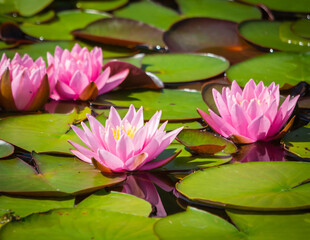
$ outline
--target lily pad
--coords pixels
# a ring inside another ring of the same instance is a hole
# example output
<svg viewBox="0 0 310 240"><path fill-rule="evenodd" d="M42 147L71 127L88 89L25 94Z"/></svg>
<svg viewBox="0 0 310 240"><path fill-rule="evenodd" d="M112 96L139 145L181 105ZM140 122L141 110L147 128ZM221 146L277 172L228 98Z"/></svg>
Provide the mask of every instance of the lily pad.
<svg viewBox="0 0 310 240"><path fill-rule="evenodd" d="M129 47L134 47L137 45L164 46L162 38L163 31L159 29L141 22L129 19L121 18L108 18L104 19L98 20L89 24L83 29L78 29L72 32L74 36L82 39L94 41L95 42L113 45Z"/></svg>
<svg viewBox="0 0 310 240"><path fill-rule="evenodd" d="M110 11L118 8L124 5L129 1L127 0L105 0L101 1L91 0L78 0L76 4L76 5L78 8L87 9L93 9L103 11Z"/></svg>
<svg viewBox="0 0 310 240"><path fill-rule="evenodd" d="M76 142L81 143L81 140L75 135L66 135L70 128L70 126L76 119L80 118L75 112L67 115L61 114L51 114L29 115L15 117L11 117L0 120L0 138L30 152L32 151L41 152L71 153L68 149L72 146L67 141L69 138Z"/></svg>
<svg viewBox="0 0 310 240"><path fill-rule="evenodd" d="M0 238L4 240L7 239L31 239L35 240L42 239L42 236L48 236L49 239L84 239L123 239L121 240L141 239L150 240L157 239L153 231L153 225L158 219L115 212L112 212L99 209L88 209L78 208L72 209L57 209L44 214L34 214L23 219L23 221L9 223L2 227L0 233Z"/></svg>
<svg viewBox="0 0 310 240"><path fill-rule="evenodd" d="M29 17L16 16L14 15L12 16L5 14L0 15L0 21L5 21L22 22L26 22L34 24L38 24L46 22L54 18L55 16L55 12L51 10L40 14L39 14Z"/></svg>
<svg viewBox="0 0 310 240"><path fill-rule="evenodd" d="M166 30L175 22L181 19L181 17L178 13L171 9L147 0L143 0L143 1L131 3L130 5L124 8L118 10L113 13L115 16L120 17L132 19L146 23L152 25L161 29Z"/></svg>
<svg viewBox="0 0 310 240"><path fill-rule="evenodd" d="M226 58L232 63L239 62L257 55L262 54L261 52L249 44L238 35L237 27L237 23L231 21L208 18L196 17L194 18L184 19L174 24L168 31L164 33L164 41L171 52L196 52L213 53Z"/></svg>
<svg viewBox="0 0 310 240"><path fill-rule="evenodd" d="M123 193L117 192L112 192L108 193L104 190L100 190L85 199L76 206L79 208L87 208L102 209L106 210L113 211L135 215L143 216L148 217L152 209L151 204L144 200L135 196Z"/></svg>
<svg viewBox="0 0 310 240"><path fill-rule="evenodd" d="M297 35L291 30L291 25L294 24L290 21L286 21L282 23L279 29L279 32L281 41L286 42L289 44L293 44L297 45L306 46L310 47L310 39L304 38Z"/></svg>
<svg viewBox="0 0 310 240"><path fill-rule="evenodd" d="M257 46L269 49L273 49L277 50L286 51L303 52L310 51L310 46L305 45L293 44L289 43L285 39L285 41L281 40L280 33L280 29L283 23L284 22L274 21L250 20L243 22L239 24L238 28L241 35L244 39ZM288 23L291 24L291 22Z"/></svg>
<svg viewBox="0 0 310 240"><path fill-rule="evenodd" d="M73 10L69 10L67 11L62 11L57 14L58 20L49 23L37 25L28 23L25 23L20 26L21 30L27 34L33 36L42 40L44 39L51 40L70 40L73 38L70 32L75 29L85 27L89 23L102 18L106 18L111 17L107 14L103 13L92 13L84 12Z"/></svg>
<svg viewBox="0 0 310 240"><path fill-rule="evenodd" d="M148 90L142 90L120 91L112 92L99 96L95 101L91 102L96 105L110 106L112 104L115 106L128 108L132 104L137 108L143 105L144 111L144 119L150 119L156 111L162 110L162 115L161 120L175 120L179 121L200 119L199 115L195 109L201 107L205 110L207 108L202 100L200 92L189 90L180 90L164 89L160 91ZM1 120L0 122L0 139L1 137Z"/></svg>
<svg viewBox="0 0 310 240"><path fill-rule="evenodd" d="M182 13L187 17L208 17L218 19L228 20L232 21L239 22L243 21L247 19L261 19L261 13L257 7L251 6L236 2L227 0L198 0L194 1L182 0L176 0L179 6Z"/></svg>
<svg viewBox="0 0 310 240"><path fill-rule="evenodd" d="M227 77L231 80L236 80L239 85L243 86L252 78L257 84L259 81L263 81L265 85L269 85L273 82L280 85L280 88L288 88L297 85L299 82L304 81L310 83L310 53L298 53L280 52L276 52L278 53L267 54L253 58L241 63L235 65L231 67L226 73Z"/></svg>
<svg viewBox="0 0 310 240"><path fill-rule="evenodd" d="M291 240L289 239L303 240L310 233L309 226L310 214L271 215L255 213L246 213L230 211L227 211L228 216L232 219L232 224L222 218L204 211L190 207L184 212L178 213L159 220L154 227L155 233L162 239L189 239L191 238L196 240L211 239L249 240L250 239L276 239Z"/></svg>
<svg viewBox="0 0 310 240"><path fill-rule="evenodd" d="M13 146L9 143L6 142L2 140L0 140L0 158L3 158L11 155L12 153L13 155L14 150L14 146Z"/></svg>
<svg viewBox="0 0 310 240"><path fill-rule="evenodd" d="M306 38L310 38L310 20L308 19L301 19L297 21L296 21L291 24L291 28L293 32L302 37Z"/></svg>
<svg viewBox="0 0 310 240"><path fill-rule="evenodd" d="M310 140L310 123L307 124L307 125L289 133L282 139L282 143L284 144L285 149L294 154L305 159L306 159L310 160L310 148L309 144Z"/></svg>
<svg viewBox="0 0 310 240"><path fill-rule="evenodd" d="M91 165L83 162L75 158L33 154L34 160L38 169L36 170L32 167L21 160L16 158L8 160L1 160L0 163L1 167L0 174L0 192L23 195L38 196L62 196L70 194L81 194L94 191L109 186L119 183L125 180L125 176L105 176Z"/></svg>
<svg viewBox="0 0 310 240"><path fill-rule="evenodd" d="M209 132L196 130L184 130L184 129L177 135L177 140L190 149L193 153L202 154L214 154L218 152L222 152L232 154L230 153L234 153L237 151L237 147L231 142L222 137L219 137Z"/></svg>
<svg viewBox="0 0 310 240"><path fill-rule="evenodd" d="M211 54L157 54L155 55L149 55L145 56L142 60L142 67L145 66L145 70L152 73L156 74L164 83L183 83L204 80L213 77L222 73L229 67L229 62L225 58L221 57Z"/></svg>
<svg viewBox="0 0 310 240"><path fill-rule="evenodd" d="M294 12L309 13L310 11L310 6L308 2L304 0L298 0L294 1L288 0L284 0L280 1L276 0L240 0L243 2L255 5L258 4L263 4L272 10L288 12Z"/></svg>
<svg viewBox="0 0 310 240"><path fill-rule="evenodd" d="M237 164L221 166L217 168L211 168L196 172L186 177L176 185L177 190L190 199L202 203L229 208L243 209L265 211L283 211L301 209L306 209L310 207L309 196L310 198L310 187L309 180L310 164L303 162L254 162L250 163ZM203 188L200 186L208 186Z"/></svg>
<svg viewBox="0 0 310 240"><path fill-rule="evenodd" d="M0 212L0 216L6 214L12 214L16 217L24 217L29 215L33 213L44 212L48 211L52 209L61 208L66 208L73 207L75 198L60 198L52 200L52 199L27 198L7 196L2 195L4 196L0 196L0 205L1 207Z"/></svg>

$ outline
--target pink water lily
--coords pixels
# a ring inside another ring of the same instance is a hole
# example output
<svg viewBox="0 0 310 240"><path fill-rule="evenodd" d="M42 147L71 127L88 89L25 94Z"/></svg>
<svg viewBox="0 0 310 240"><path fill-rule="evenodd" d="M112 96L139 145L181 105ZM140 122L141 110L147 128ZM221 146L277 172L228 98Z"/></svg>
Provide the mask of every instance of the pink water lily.
<svg viewBox="0 0 310 240"><path fill-rule="evenodd" d="M17 52L12 60L8 58L3 53L0 63L0 75L1 79L0 88L0 104L5 110L14 111L34 111L40 109L47 101L49 97L49 84L46 72L46 66L44 60L40 57L35 61L26 54L21 58Z"/></svg>
<svg viewBox="0 0 310 240"><path fill-rule="evenodd" d="M168 133L164 131L167 121L158 128L161 115L161 111L155 113L148 122L144 124L143 111L142 106L137 112L132 104L125 117L122 120L114 107L111 107L109 117L106 122L105 127L91 115L87 115L90 126L90 130L83 122L81 123L83 130L75 126L71 126L74 131L78 135L88 148L82 146L76 143L69 141L76 149L71 150L73 154L82 160L88 163L93 163L98 168L104 172L119 172L141 170L147 170L159 167L171 161L177 154L163 160L153 161L175 138L182 129L182 127Z"/></svg>
<svg viewBox="0 0 310 240"><path fill-rule="evenodd" d="M110 77L110 69L108 66L102 73L103 61L102 52L101 48L96 47L89 51L86 47L82 48L77 44L75 44L71 52L66 49L64 50L58 46L57 46L53 57L50 53L47 53L48 67L48 75L50 82L52 91L51 92L51 97L55 100L86 100L93 99L97 96L112 90L120 84L125 79L129 72L128 68Z"/></svg>
<svg viewBox="0 0 310 240"><path fill-rule="evenodd" d="M274 82L267 87L264 86L263 82L259 82L257 86L252 78L245 86L243 91L239 86L236 81L233 81L231 88L225 87L222 90L222 95L217 90L213 89L213 94L214 100L219 112L220 116L216 115L210 108L209 111L210 115L199 109L197 109L200 114L210 127L223 136L229 138L238 143L250 143L258 141L268 141L276 138L280 136L279 133L291 115L299 97L297 96L290 100L290 96L287 96L279 109L280 94L279 87Z"/></svg>

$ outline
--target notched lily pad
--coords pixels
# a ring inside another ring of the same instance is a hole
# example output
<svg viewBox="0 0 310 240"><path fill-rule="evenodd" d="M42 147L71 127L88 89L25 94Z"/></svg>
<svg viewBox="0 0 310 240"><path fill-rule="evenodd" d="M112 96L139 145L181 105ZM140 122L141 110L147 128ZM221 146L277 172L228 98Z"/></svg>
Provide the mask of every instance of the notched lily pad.
<svg viewBox="0 0 310 240"><path fill-rule="evenodd" d="M310 164L305 162L253 162L249 163L224 165L217 168L211 168L196 172L184 178L176 186L177 190L190 199L197 202L228 208L249 210L266 211L284 211L302 209L308 209L310 205L309 199L310 195L310 185L309 180ZM205 184L209 187L202 188Z"/></svg>
<svg viewBox="0 0 310 240"><path fill-rule="evenodd" d="M163 31L159 29L141 22L129 19L122 18L118 18L114 17L114 18L105 19L101 19L96 21L89 24L84 28L75 30L72 33L75 37L96 42L113 45L128 47L132 48L138 45L160 46L163 47L164 45L162 38Z"/></svg>
<svg viewBox="0 0 310 240"><path fill-rule="evenodd" d="M225 139L226 138L219 137L211 133L206 131L193 130L187 129L189 130L183 129L178 135L176 139L181 143L190 149L194 154L198 154L202 155L206 154L210 154L212 155L219 152L227 153L229 154L234 153L237 151L237 147L231 142Z"/></svg>
<svg viewBox="0 0 310 240"><path fill-rule="evenodd" d="M309 123L305 126L300 128L289 133L283 138L281 142L283 143L286 150L304 159L310 160L310 148L309 144L310 140L310 123Z"/></svg>
<svg viewBox="0 0 310 240"><path fill-rule="evenodd" d="M0 140L0 158L2 158L12 155L14 152L14 146L9 143L6 142L2 140Z"/></svg>

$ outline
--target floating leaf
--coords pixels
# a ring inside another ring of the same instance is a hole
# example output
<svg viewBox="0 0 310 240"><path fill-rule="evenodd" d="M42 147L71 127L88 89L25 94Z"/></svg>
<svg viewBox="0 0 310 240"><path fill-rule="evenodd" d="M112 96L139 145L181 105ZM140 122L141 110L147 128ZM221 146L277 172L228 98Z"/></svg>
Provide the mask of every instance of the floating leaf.
<svg viewBox="0 0 310 240"><path fill-rule="evenodd" d="M211 133L206 131L192 130L187 130L183 129L179 134L178 133L177 140L187 147L193 151L193 153L202 154L214 154L221 151L225 153L234 153L237 151L237 147L231 142L222 137L219 137Z"/></svg>
<svg viewBox="0 0 310 240"><path fill-rule="evenodd" d="M231 21L208 18L200 18L191 18L182 20L174 24L164 35L164 41L171 52L198 52L213 53L226 58L232 63L236 63L260 54L260 52L245 41L238 35L237 28L237 24Z"/></svg>
<svg viewBox="0 0 310 240"><path fill-rule="evenodd" d="M113 211L135 215L143 216L148 217L152 209L150 203L132 195L127 194L118 192L112 192L108 193L104 190L100 190L85 199L76 206L79 208L87 208L102 209L106 210Z"/></svg>
<svg viewBox="0 0 310 240"><path fill-rule="evenodd" d="M301 19L297 21L296 21L291 24L291 28L293 32L302 37L309 38L310 38L310 20L308 19Z"/></svg>
<svg viewBox="0 0 310 240"><path fill-rule="evenodd" d="M39 12L45 8L53 2L53 0L14 0L16 8L17 11L23 16L31 16Z"/></svg>
<svg viewBox="0 0 310 240"><path fill-rule="evenodd" d="M307 124L307 125L289 133L282 139L282 143L284 144L286 150L302 158L310 160L310 148L309 144L310 140L310 123Z"/></svg>
<svg viewBox="0 0 310 240"><path fill-rule="evenodd" d="M15 16L14 15L12 16L5 14L0 15L0 21L5 21L22 22L26 22L30 23L37 24L43 23L48 21L55 17L55 12L50 10L50 11L45 12L40 14L35 15L31 17L27 17Z"/></svg>
<svg viewBox="0 0 310 240"><path fill-rule="evenodd" d="M44 212L45 212L52 209L61 208L73 207L74 203L74 198L60 198L52 200L52 199L27 198L7 196L2 195L1 197L0 195L0 205L1 207L0 212L0 216L6 214L13 214L16 218L16 216L20 217L24 217L33 213Z"/></svg>
<svg viewBox="0 0 310 240"><path fill-rule="evenodd" d="M269 215L268 214L250 213L246 213L234 211L226 211L228 215L231 219L232 223L228 222L222 218L204 211L190 207L184 212L178 213L159 220L154 227L155 233L162 239L190 239L190 238L199 240L208 239L228 239L233 240L256 239L274 239L291 240L289 239L303 240L305 236L310 234L309 226L310 214Z"/></svg>
<svg viewBox="0 0 310 240"><path fill-rule="evenodd" d="M195 111L196 107L199 108L206 109L206 106L202 100L200 92L189 90L178 90L164 89L160 91L148 90L142 90L120 91L112 92L99 96L92 104L98 105L109 106L112 104L116 106L128 108L132 103L136 108L143 106L144 110L144 115L145 119L149 119L156 111L163 110L161 120L163 121L166 119L175 120L179 121L200 119L199 114ZM1 137L1 120L0 122L0 139Z"/></svg>
<svg viewBox="0 0 310 240"><path fill-rule="evenodd" d="M33 154L34 160L38 169L38 172L32 167L21 160L17 159L3 160L0 161L0 192L11 193L22 195L39 196L62 196L70 194L81 194L94 191L109 186L119 183L125 180L125 177L120 175L116 176L105 176L91 165L83 162L75 158Z"/></svg>
<svg viewBox="0 0 310 240"><path fill-rule="evenodd" d="M310 47L310 39L307 39L299 36L292 32L291 28L292 22L288 21L286 21L282 23L279 29L280 40L289 44L293 44L297 45L306 46Z"/></svg>
<svg viewBox="0 0 310 240"><path fill-rule="evenodd" d="M33 36L40 39L57 40L71 40L73 36L69 33L75 29L85 27L88 23L92 22L101 18L106 18L110 16L108 14L100 13L92 13L84 12L73 10L69 10L67 11L62 11L57 14L58 20L49 23L37 25L28 23L25 23L20 26L22 31L29 35Z"/></svg>
<svg viewBox="0 0 310 240"><path fill-rule="evenodd" d="M298 12L309 13L310 11L310 6L308 2L304 0L298 0L294 1L288 0L284 0L280 1L276 0L240 0L243 2L256 5L257 4L263 4L272 10L288 12Z"/></svg>
<svg viewBox="0 0 310 240"><path fill-rule="evenodd" d="M280 88L286 88L294 86L303 81L310 83L310 53L299 53L277 52L278 53L267 54L253 58L241 63L235 65L231 67L226 73L227 77L231 80L236 80L239 85L243 86L252 78L257 84L259 81L263 81L265 85L269 85L273 82L280 85Z"/></svg>
<svg viewBox="0 0 310 240"><path fill-rule="evenodd" d="M9 223L2 227L0 233L0 238L4 240L7 239L28 239L37 240L42 239L43 235L48 236L49 239L73 239L77 240L88 239L123 239L121 240L142 239L149 240L157 239L153 231L153 225L158 219L115 212L112 212L99 209L88 209L78 208L72 209L57 209L44 214L34 214L23 219L23 221Z"/></svg>
<svg viewBox="0 0 310 240"><path fill-rule="evenodd" d="M303 52L310 51L310 46L304 45L294 44L288 43L288 40L282 41L280 35L280 29L283 23L281 22L273 21L248 20L250 21L245 21L239 24L238 28L240 33L242 37L251 43L260 47L286 51Z"/></svg>
<svg viewBox="0 0 310 240"><path fill-rule="evenodd" d="M118 10L114 12L114 16L132 19L146 23L165 30L168 29L171 24L181 19L181 17L178 13L171 9L155 3L155 2L144 0L143 1L131 3L130 5L124 8Z"/></svg>
<svg viewBox="0 0 310 240"><path fill-rule="evenodd" d="M211 54L156 54L154 55L149 55L145 56L142 60L142 67L145 66L145 70L152 73L156 74L164 83L183 83L197 81L207 79L213 77L222 73L229 67L229 62L224 58Z"/></svg>
<svg viewBox="0 0 310 240"><path fill-rule="evenodd" d="M164 43L162 41L162 37L163 31L159 29L135 20L128 19L122 18L109 18L105 19L98 20L89 24L83 29L77 29L71 33L76 37L83 39L106 44L129 47L134 47L138 45L164 46Z"/></svg>
<svg viewBox="0 0 310 240"><path fill-rule="evenodd" d="M124 5L129 1L127 0L112 0L114 1L109 0L97 1L91 0L93 1L86 0L78 0L76 4L76 5L78 8L87 9L93 9L103 11L110 11L118 8Z"/></svg>
<svg viewBox="0 0 310 240"><path fill-rule="evenodd" d="M190 199L202 203L224 207L231 208L266 211L267 210L278 211L302 209L306 209L310 207L309 199L310 195L310 184L308 184L310 168L310 164L303 162L254 162L250 163L227 165L221 166L217 168L211 168L201 171L196 172L184 178L181 182L176 185L177 190ZM201 186L208 186L202 188Z"/></svg>
<svg viewBox="0 0 310 240"><path fill-rule="evenodd" d="M14 146L13 146L10 144L2 140L0 140L0 158L3 158L11 155L12 153L13 155L14 150Z"/></svg>
<svg viewBox="0 0 310 240"><path fill-rule="evenodd" d="M232 21L239 22L243 21L247 19L261 19L261 14L258 8L240 3L232 1L226 0L198 0L194 1L182 0L176 0L179 6L182 13L187 17L208 17L218 19L228 20Z"/></svg>

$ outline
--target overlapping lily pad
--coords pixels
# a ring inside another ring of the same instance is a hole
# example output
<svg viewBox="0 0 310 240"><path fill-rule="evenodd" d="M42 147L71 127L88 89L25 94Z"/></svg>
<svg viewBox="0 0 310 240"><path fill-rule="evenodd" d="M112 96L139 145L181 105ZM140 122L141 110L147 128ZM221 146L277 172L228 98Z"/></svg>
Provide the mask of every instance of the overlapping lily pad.
<svg viewBox="0 0 310 240"><path fill-rule="evenodd" d="M49 239L73 239L80 240L89 238L92 239L120 239L124 240L135 239L142 239L149 240L157 239L153 231L153 225L158 219L127 214L116 212L112 212L99 209L88 209L78 208L72 209L57 209L44 214L34 214L23 219L23 221L7 223L0 231L0 238L4 240L7 239L29 239L38 240L47 235Z"/></svg>
<svg viewBox="0 0 310 240"><path fill-rule="evenodd" d="M269 85L273 82L280 85L280 88L286 88L294 86L303 81L310 83L310 53L298 53L280 52L276 52L278 53L267 54L253 58L244 62L237 64L233 66L226 72L227 76L231 81L236 80L239 85L243 86L252 78L257 84L259 81L263 81L265 85Z"/></svg>
<svg viewBox="0 0 310 240"><path fill-rule="evenodd" d="M291 30L296 34L302 37L306 38L310 38L310 20L308 19L300 19L291 24Z"/></svg>
<svg viewBox="0 0 310 240"><path fill-rule="evenodd" d="M164 35L164 41L171 52L198 52L213 53L226 58L232 63L236 63L260 54L262 53L246 42L238 35L236 23L231 21L208 18L196 17L194 18L184 19L174 24Z"/></svg>
<svg viewBox="0 0 310 240"><path fill-rule="evenodd" d="M100 96L92 103L98 105L109 106L112 104L119 107L124 107L128 108L132 104L137 108L143 105L144 111L144 118L149 119L157 111L162 110L162 115L161 120L174 120L181 121L185 119L188 120L199 119L200 117L198 113L196 112L196 108L200 108L206 110L207 108L202 100L200 92L196 91L188 90L178 90L164 89L160 91L150 90L141 90L121 91L111 92ZM0 139L1 137L1 121L0 123Z"/></svg>
<svg viewBox="0 0 310 240"><path fill-rule="evenodd" d="M286 22L272 21L248 20L250 21L245 21L239 24L238 28L240 33L243 38L255 45L260 47L286 51L303 52L310 51L310 46L307 45L295 44L291 41L289 42L286 38L285 40L281 39L280 34L282 30L281 29ZM287 23L292 24L292 21Z"/></svg>
<svg viewBox="0 0 310 240"><path fill-rule="evenodd" d="M175 214L159 220L154 227L155 233L162 239L190 239L190 238L199 240L206 239L226 239L235 240L258 239L278 239L289 240L291 239L302 240L310 234L310 226L309 222L310 218L310 214L273 215L269 215L256 213L246 213L231 211L227 211L228 216L229 216L234 224L230 223L222 218L204 211L193 208L189 208L184 212Z"/></svg>
<svg viewBox="0 0 310 240"><path fill-rule="evenodd" d="M0 163L0 192L36 196L61 196L71 194L79 194L89 192L119 183L125 180L125 176L120 176L122 175L105 176L91 165L72 157L64 157L34 154L33 155L37 170L32 167L21 160L16 158L7 160L1 160Z"/></svg>
<svg viewBox="0 0 310 240"><path fill-rule="evenodd" d="M261 211L272 210L277 211L303 209L309 208L310 187L309 180L310 164L303 162L255 162L253 163L247 163L232 165L221 166L217 168L211 168L196 172L184 178L181 182L176 185L177 190L193 201L230 208L259 210ZM203 188L200 186L208 186Z"/></svg>
<svg viewBox="0 0 310 240"><path fill-rule="evenodd" d="M206 79L220 74L224 72L229 66L229 62L225 58L218 56L210 54L159 54L155 55L149 55L145 56L142 60L142 67L147 71L155 74L165 83L180 83L197 81Z"/></svg>
<svg viewBox="0 0 310 240"><path fill-rule="evenodd" d="M259 4L263 4L272 10L288 12L298 12L309 13L310 11L310 6L308 2L304 0L298 0L294 1L288 0L284 0L280 1L276 0L240 0L246 3L249 3L254 5Z"/></svg>
<svg viewBox="0 0 310 240"><path fill-rule="evenodd" d="M100 1L96 0L92 1L86 0L78 0L76 4L76 5L78 8L87 9L93 9L103 11L110 11L120 7L124 5L129 1L127 0L112 0L114 1L108 0Z"/></svg>
<svg viewBox="0 0 310 240"><path fill-rule="evenodd" d="M67 115L61 114L51 114L29 115L7 118L0 120L0 138L4 140L28 151L45 152L55 152L70 153L69 149L71 145L67 141L69 138L76 142L81 142L77 136L73 134L69 136L65 134L69 131L70 125L79 117L75 112Z"/></svg>
<svg viewBox="0 0 310 240"><path fill-rule="evenodd" d="M30 23L37 24L43 23L50 20L55 17L55 12L50 10L41 14L38 14L31 17L14 16L16 15L11 16L7 14L4 14L0 15L0 21L5 21L22 22L26 22Z"/></svg>
<svg viewBox="0 0 310 240"><path fill-rule="evenodd" d="M25 23L20 26L22 31L29 35L33 36L40 39L51 40L70 40L74 37L70 33L72 30L85 27L87 24L96 20L109 17L109 15L104 13L91 13L72 10L62 11L57 14L58 19L52 22L44 24L37 25L28 23Z"/></svg>
<svg viewBox="0 0 310 240"><path fill-rule="evenodd" d="M118 10L113 13L115 16L120 17L132 19L146 23L165 30L168 29L171 24L181 19L181 17L178 13L171 9L165 7L154 2L146 0L132 3L130 5L124 8Z"/></svg>
<svg viewBox="0 0 310 240"><path fill-rule="evenodd" d="M10 144L2 140L0 140L0 158L6 157L11 155L12 153L13 155L14 150L14 146L13 146Z"/></svg>
<svg viewBox="0 0 310 240"><path fill-rule="evenodd" d="M294 154L305 159L306 159L310 160L310 148L309 144L310 140L310 123L307 124L307 125L289 133L282 139L283 144L284 142L285 149Z"/></svg>
<svg viewBox="0 0 310 240"><path fill-rule="evenodd" d="M79 38L101 43L129 47L134 47L137 45L164 46L162 38L163 31L159 29L141 22L129 19L121 18L108 18L104 19L98 20L89 24L83 29L78 29L72 32L74 36Z"/></svg>
<svg viewBox="0 0 310 240"><path fill-rule="evenodd" d="M179 6L182 13L187 17L208 17L217 19L221 19L233 21L238 22L248 19L261 19L261 14L258 8L233 1L223 0L198 0L194 1L182 0L176 0Z"/></svg>

